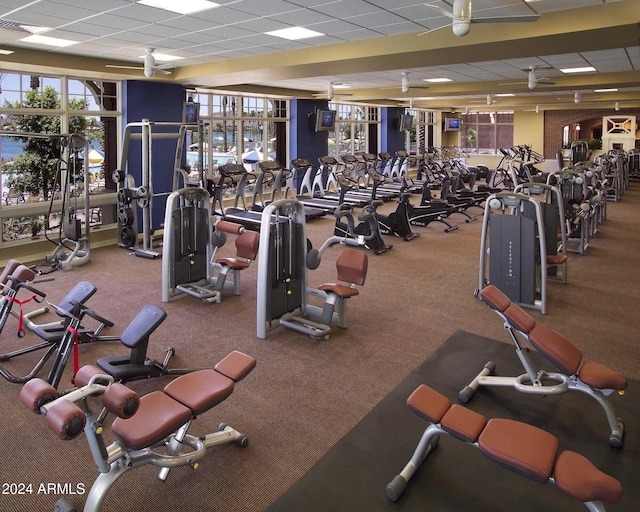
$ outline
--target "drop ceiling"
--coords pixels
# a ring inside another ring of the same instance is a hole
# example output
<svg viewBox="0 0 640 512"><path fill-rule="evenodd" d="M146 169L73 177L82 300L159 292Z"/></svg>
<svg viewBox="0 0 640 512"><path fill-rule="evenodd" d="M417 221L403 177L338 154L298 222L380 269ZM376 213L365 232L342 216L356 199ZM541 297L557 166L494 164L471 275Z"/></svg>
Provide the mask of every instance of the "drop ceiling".
<svg viewBox="0 0 640 512"><path fill-rule="evenodd" d="M507 109L529 109L538 104L545 109L575 108L574 93L580 90L583 102L594 108L610 108L615 100L628 107L640 107L640 0L473 0L473 17L541 14L535 23L510 23L472 24L469 35L457 38L450 29L451 20L427 4L451 10L452 1L380 0L218 0L219 7L190 15L181 15L128 0L38 0L34 1L0 0L0 49L14 49L14 54L0 57L0 70L62 74L84 77L145 79L142 70L112 69L106 65L141 65L146 47L175 57L171 76L155 76L153 80L174 81L190 88L312 98L325 94L329 82L346 85L347 89L336 89L336 100L392 105L413 105L431 108L485 108L488 93ZM25 27L47 27L44 35L78 42L65 48L48 48L20 40L30 33ZM284 40L264 33L296 25L322 33L320 37L295 41ZM554 85L539 84L533 91L526 84L529 65L541 68L538 75L552 79ZM567 75L558 69L592 65L596 72ZM401 91L402 74L407 72L411 85L407 94ZM451 82L431 84L424 80L447 77ZM593 92L597 89L619 89L611 92Z"/></svg>

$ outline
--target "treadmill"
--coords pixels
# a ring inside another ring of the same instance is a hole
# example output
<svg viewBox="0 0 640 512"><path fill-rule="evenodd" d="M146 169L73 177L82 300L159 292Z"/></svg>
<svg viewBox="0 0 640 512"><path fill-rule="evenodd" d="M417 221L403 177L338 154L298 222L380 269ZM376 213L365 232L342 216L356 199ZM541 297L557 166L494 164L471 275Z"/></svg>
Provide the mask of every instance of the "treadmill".
<svg viewBox="0 0 640 512"><path fill-rule="evenodd" d="M341 164L337 159L331 156L323 156L318 159L320 166L316 173L322 176L327 170L328 180L336 184L339 190L333 191L327 191L323 188L321 191L320 197L328 199L332 198L341 204L344 203L360 208L369 204L371 200L370 194L364 197L362 193L354 193L350 190L341 190L339 182L339 176L342 172L337 169L346 164ZM350 176L345 178L350 180ZM317 182L314 179L314 184ZM355 176L353 181L355 182Z"/></svg>
<svg viewBox="0 0 640 512"><path fill-rule="evenodd" d="M292 188L295 192L295 187L293 183L296 173L302 173L303 177L300 194L296 194L296 199L306 207L312 207L322 209L329 213L333 214L338 205L334 199L325 199L319 196L315 197L312 192L313 188L312 184L316 173L311 161L307 159L300 158L291 160L291 165L293 169L292 177ZM303 193L307 190L308 194Z"/></svg>
<svg viewBox="0 0 640 512"><path fill-rule="evenodd" d="M350 188L349 193L362 195L367 197L372 201L374 198L372 188L367 186L367 178L366 174L367 162L363 159L357 157L351 154L345 154L340 157L343 164L353 166L352 177L357 180L358 185ZM395 198L399 195L396 191L393 191L377 188L375 192L375 199L379 199L384 201L388 201Z"/></svg>
<svg viewBox="0 0 640 512"><path fill-rule="evenodd" d="M261 224L262 214L259 212L248 210L246 206L245 196L247 184L253 184L257 179L256 175L247 171L243 164L226 164L218 166L219 175L213 180L207 180L207 189L213 198L212 211L213 215L221 215L225 220L241 224L247 228L258 232ZM230 185L236 185L236 192L233 206L224 208L223 203L223 192ZM219 210L216 210L216 204L219 204ZM239 206L240 201L243 206Z"/></svg>
<svg viewBox="0 0 640 512"><path fill-rule="evenodd" d="M278 161L262 161L258 164L261 174L257 182L253 193L252 210L261 212L271 203L279 199L286 199L289 193L296 199L296 195L293 180L294 172L281 165ZM323 208L303 204L306 221L324 216L328 213L333 212L333 209ZM271 197L267 200L264 199L263 191L264 175L270 175L271 179Z"/></svg>

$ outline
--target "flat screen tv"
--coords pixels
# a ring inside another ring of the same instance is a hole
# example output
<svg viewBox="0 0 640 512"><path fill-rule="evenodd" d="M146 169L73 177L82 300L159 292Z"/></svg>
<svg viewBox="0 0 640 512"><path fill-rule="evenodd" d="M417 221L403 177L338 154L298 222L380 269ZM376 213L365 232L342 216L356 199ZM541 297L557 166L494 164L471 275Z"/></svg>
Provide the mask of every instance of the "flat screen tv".
<svg viewBox="0 0 640 512"><path fill-rule="evenodd" d="M185 102L183 112L183 122L188 123L197 123L199 120L200 103L192 102Z"/></svg>
<svg viewBox="0 0 640 512"><path fill-rule="evenodd" d="M401 115L400 124L400 131L411 131L413 127L414 116L409 114L403 114Z"/></svg>
<svg viewBox="0 0 640 512"><path fill-rule="evenodd" d="M335 127L336 116L337 112L334 110L318 110L316 113L315 132L326 131L334 131Z"/></svg>
<svg viewBox="0 0 640 512"><path fill-rule="evenodd" d="M461 129L461 119L459 118L445 118L445 124L444 131L460 131Z"/></svg>

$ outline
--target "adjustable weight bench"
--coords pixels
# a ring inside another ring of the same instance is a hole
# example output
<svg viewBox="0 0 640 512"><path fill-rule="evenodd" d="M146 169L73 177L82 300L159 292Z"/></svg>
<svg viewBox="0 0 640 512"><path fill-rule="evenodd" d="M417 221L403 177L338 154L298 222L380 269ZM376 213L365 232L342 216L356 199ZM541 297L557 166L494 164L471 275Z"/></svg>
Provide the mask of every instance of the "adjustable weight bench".
<svg viewBox="0 0 640 512"><path fill-rule="evenodd" d="M218 431L198 436L189 435L187 431L193 420L230 396L235 384L248 375L256 365L255 358L234 350L216 364L215 369L203 369L177 378L165 386L164 391L154 391L140 398L135 392L123 384L114 382L113 378L94 366L85 366L76 375L77 388L60 397L54 388L41 379L33 379L23 386L19 398L32 411L44 415L47 425L63 440L73 439L84 430L95 463L100 473L88 494L84 508L84 512L95 512L99 510L110 488L120 476L134 468L149 464L160 467L159 479L165 482L170 468L184 466L197 469L200 461L210 447L232 442L244 447L248 445L248 437L229 426L221 424ZM92 397L101 397L101 406L116 415L111 427L115 440L107 447L103 436L103 415L95 416L87 400ZM74 511L73 507L64 497L56 505L56 511Z"/></svg>
<svg viewBox="0 0 640 512"><path fill-rule="evenodd" d="M481 371L459 394L459 400L466 404L480 386L493 386L512 387L521 392L545 396L561 394L568 391L579 391L595 399L603 408L611 431L609 442L614 447L622 447L624 426L621 420L616 417L614 409L607 397L616 390L621 396L628 385L627 377L596 362L584 361L581 351L563 336L545 325L539 324L518 305L514 303L494 285L489 285L480 292L479 296L504 322L504 326L515 345L517 354L526 372L518 377L504 377L492 376L496 367L492 361L488 362ZM517 332L536 350L558 369L561 373L538 370L529 357L529 349L518 341Z"/></svg>
<svg viewBox="0 0 640 512"><path fill-rule="evenodd" d="M124 383L130 381L158 377L168 375L181 375L194 371L186 369L169 369L168 364L175 351L172 346L167 349L163 362L156 361L147 357L147 351L150 336L166 318L166 311L154 305L145 305L131 322L119 338L123 345L130 350L129 355L108 357L98 359L96 365L105 373L113 377L115 381Z"/></svg>
<svg viewBox="0 0 640 512"><path fill-rule="evenodd" d="M485 456L512 471L542 483L552 483L569 496L581 502L592 512L605 511L604 503L618 503L622 496L622 487L619 481L597 469L589 460L575 452L569 451L558 452L558 439L545 431L527 424L507 419L494 418L487 421L485 417L458 404L452 405L448 398L423 384L416 389L407 400L408 407L420 417L430 422L410 460L403 469L386 487L387 498L391 501L397 501L406 488L408 482L425 459L438 446L440 434L447 434L480 449Z"/></svg>

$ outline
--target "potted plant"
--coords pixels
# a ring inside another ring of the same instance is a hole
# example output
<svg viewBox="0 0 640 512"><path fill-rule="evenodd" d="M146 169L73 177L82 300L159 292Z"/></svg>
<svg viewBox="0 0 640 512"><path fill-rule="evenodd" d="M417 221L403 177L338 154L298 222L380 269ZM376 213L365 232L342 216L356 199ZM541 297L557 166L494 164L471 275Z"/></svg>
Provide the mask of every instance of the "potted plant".
<svg viewBox="0 0 640 512"><path fill-rule="evenodd" d="M477 134L476 130L469 128L467 131L466 135L466 139L468 142L471 149L474 150L476 149L477 138Z"/></svg>
<svg viewBox="0 0 640 512"><path fill-rule="evenodd" d="M44 225L42 221L38 218L36 217L32 217L34 218L31 218L29 223L29 227L31 231L31 238L33 239L37 239L39 234L41 233L44 227Z"/></svg>

